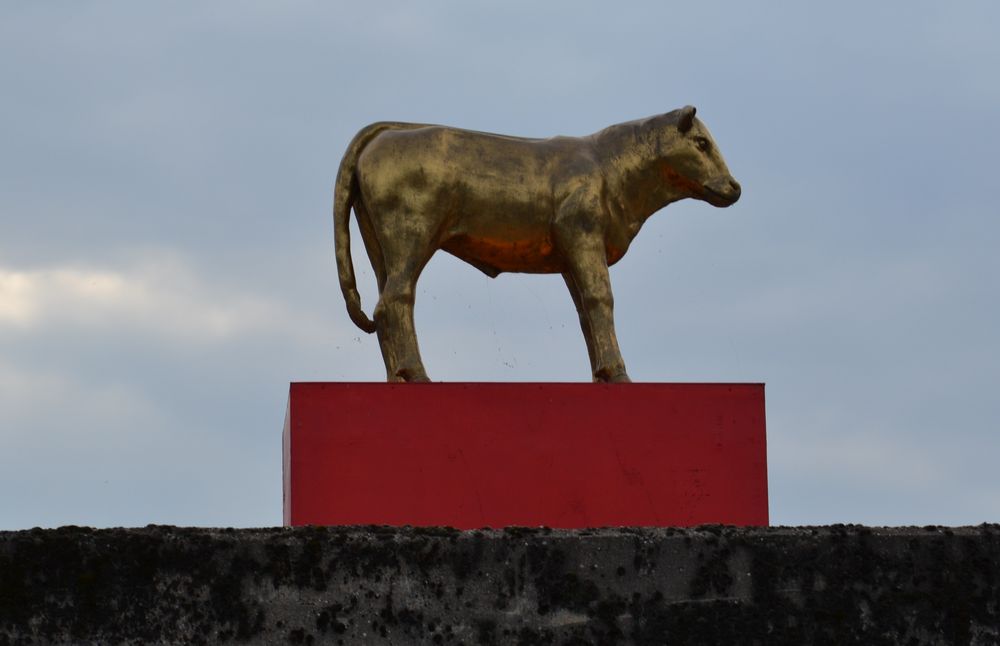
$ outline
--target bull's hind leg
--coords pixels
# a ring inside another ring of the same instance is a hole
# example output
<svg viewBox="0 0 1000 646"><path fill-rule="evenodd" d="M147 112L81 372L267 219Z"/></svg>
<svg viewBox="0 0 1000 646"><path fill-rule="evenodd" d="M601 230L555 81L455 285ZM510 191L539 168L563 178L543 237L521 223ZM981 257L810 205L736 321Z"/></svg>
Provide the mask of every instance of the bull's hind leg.
<svg viewBox="0 0 1000 646"><path fill-rule="evenodd" d="M429 381L420 356L414 323L414 309L415 287L419 270L409 273L389 274L375 311L375 320L387 373L387 380L391 382Z"/></svg>
<svg viewBox="0 0 1000 646"><path fill-rule="evenodd" d="M413 235L413 230L392 232L392 237L384 236L383 252L386 276L374 314L374 318L387 374L387 380L391 382L406 382L429 381L420 356L414 322L415 287L419 276L435 249L430 243L430 236Z"/></svg>

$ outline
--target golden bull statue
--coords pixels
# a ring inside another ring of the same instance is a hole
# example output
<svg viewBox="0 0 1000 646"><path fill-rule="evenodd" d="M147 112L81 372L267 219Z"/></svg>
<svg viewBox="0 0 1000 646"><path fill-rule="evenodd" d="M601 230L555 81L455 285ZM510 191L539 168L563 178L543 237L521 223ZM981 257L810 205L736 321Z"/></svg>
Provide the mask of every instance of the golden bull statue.
<svg viewBox="0 0 1000 646"><path fill-rule="evenodd" d="M493 277L503 272L561 273L577 308L595 382L629 382L614 330L612 293L608 267L621 259L646 219L669 203L690 197L724 208L738 201L741 191L707 129L695 116L695 107L688 106L672 112L611 126L587 137L520 138L424 124L381 122L363 128L347 147L336 181L333 213L338 274L350 317L361 330L377 333L389 381L428 381L418 348L413 315L416 281L435 251L443 249ZM349 216L352 207L377 281L379 299L371 321L362 310L350 250Z"/></svg>

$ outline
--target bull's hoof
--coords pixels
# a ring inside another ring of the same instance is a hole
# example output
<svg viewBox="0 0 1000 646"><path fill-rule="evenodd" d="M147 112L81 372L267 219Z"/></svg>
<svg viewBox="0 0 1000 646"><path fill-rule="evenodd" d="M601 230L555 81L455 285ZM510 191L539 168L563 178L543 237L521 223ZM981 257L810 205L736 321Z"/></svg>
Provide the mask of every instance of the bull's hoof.
<svg viewBox="0 0 1000 646"><path fill-rule="evenodd" d="M396 371L393 379L390 381L397 382L420 383L431 382L425 371L406 368L401 368Z"/></svg>
<svg viewBox="0 0 1000 646"><path fill-rule="evenodd" d="M624 370L609 375L610 371L605 370L601 370L594 374L594 382L599 383L631 383L631 380Z"/></svg>

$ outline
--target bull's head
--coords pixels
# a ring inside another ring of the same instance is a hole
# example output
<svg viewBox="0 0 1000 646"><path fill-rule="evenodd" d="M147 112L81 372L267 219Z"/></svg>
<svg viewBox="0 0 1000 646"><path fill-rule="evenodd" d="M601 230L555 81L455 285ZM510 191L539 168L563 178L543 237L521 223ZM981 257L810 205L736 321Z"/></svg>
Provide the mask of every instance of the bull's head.
<svg viewBox="0 0 1000 646"><path fill-rule="evenodd" d="M708 130L695 116L696 110L694 106L686 106L678 111L679 115L676 125L680 138L671 144L668 163L671 171L679 176L680 183L687 186L693 197L707 202L718 207L727 207L733 204L741 197L741 185L733 178L722 156Z"/></svg>

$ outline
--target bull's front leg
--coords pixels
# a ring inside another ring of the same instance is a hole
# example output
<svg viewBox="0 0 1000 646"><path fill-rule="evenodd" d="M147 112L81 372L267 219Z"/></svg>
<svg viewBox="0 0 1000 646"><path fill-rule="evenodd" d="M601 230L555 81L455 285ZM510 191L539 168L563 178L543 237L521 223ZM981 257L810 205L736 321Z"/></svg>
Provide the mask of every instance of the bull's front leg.
<svg viewBox="0 0 1000 646"><path fill-rule="evenodd" d="M613 299L608 268L605 244L599 211L591 211L588 206L599 207L595 202L574 200L564 205L556 223L555 238L565 264L565 276L580 317L581 325L591 359L592 377L595 382L630 382L615 334L613 315Z"/></svg>
<svg viewBox="0 0 1000 646"><path fill-rule="evenodd" d="M569 271L564 271L563 275L565 282L573 300L575 308L578 313L580 323L587 348L589 360L592 372L595 370L596 360L593 342L593 336L591 331L589 319L584 310L580 296L580 292L572 275Z"/></svg>

